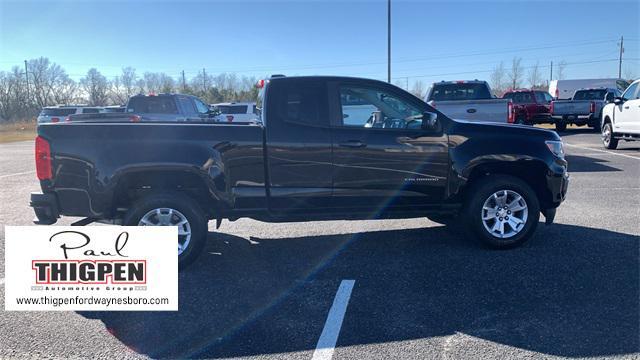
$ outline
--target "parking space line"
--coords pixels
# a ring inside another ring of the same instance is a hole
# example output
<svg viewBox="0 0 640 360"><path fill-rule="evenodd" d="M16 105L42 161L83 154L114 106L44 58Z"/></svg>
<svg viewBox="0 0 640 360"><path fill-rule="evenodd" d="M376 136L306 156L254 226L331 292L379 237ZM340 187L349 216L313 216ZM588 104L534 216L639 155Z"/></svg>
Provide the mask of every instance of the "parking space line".
<svg viewBox="0 0 640 360"><path fill-rule="evenodd" d="M337 340L348 304L355 282L355 280L342 280L334 299L333 304L330 310L322 332L311 360L328 360L332 358Z"/></svg>
<svg viewBox="0 0 640 360"><path fill-rule="evenodd" d="M0 278L0 286L4 284L5 280L4 278Z"/></svg>
<svg viewBox="0 0 640 360"><path fill-rule="evenodd" d="M27 171L29 172L11 173L13 174L0 175L0 178L4 178L14 176L22 175L31 174L35 173L35 171Z"/></svg>
<svg viewBox="0 0 640 360"><path fill-rule="evenodd" d="M640 160L640 158L638 157L627 155L605 150L581 146L570 144L565 142L565 145L571 147L587 150L614 155L620 156L637 160Z"/></svg>

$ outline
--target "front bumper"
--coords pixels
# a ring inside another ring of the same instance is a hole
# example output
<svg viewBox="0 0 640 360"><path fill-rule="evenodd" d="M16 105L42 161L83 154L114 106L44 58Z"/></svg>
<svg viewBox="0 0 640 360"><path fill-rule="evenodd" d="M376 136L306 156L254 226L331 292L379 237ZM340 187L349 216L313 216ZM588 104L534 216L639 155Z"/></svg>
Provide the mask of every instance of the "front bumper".
<svg viewBox="0 0 640 360"><path fill-rule="evenodd" d="M35 224L44 225L50 225L56 223L58 218L60 217L57 198L55 194L51 193L32 192L30 198L30 205L34 210L36 217L33 221Z"/></svg>
<svg viewBox="0 0 640 360"><path fill-rule="evenodd" d="M547 187L551 194L551 204L550 208L554 208L560 205L561 202L565 200L570 180L570 176L567 170L567 164L566 160L558 160L549 170L546 177Z"/></svg>

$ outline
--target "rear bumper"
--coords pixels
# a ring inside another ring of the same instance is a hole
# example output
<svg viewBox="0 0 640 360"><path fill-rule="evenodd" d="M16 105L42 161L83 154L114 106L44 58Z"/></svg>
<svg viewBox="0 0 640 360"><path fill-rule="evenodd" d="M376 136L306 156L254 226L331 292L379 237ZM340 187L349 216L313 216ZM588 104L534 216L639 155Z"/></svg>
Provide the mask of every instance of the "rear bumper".
<svg viewBox="0 0 640 360"><path fill-rule="evenodd" d="M598 117L593 114L586 114L588 115L580 114L570 114L568 115L552 115L551 118L556 122L562 121L566 123L574 123L578 122L582 123L591 122L597 120L599 120Z"/></svg>
<svg viewBox="0 0 640 360"><path fill-rule="evenodd" d="M30 205L34 210L36 217L33 221L35 224L44 225L50 225L56 223L60 215L57 198L55 194L51 193L32 192L30 198Z"/></svg>

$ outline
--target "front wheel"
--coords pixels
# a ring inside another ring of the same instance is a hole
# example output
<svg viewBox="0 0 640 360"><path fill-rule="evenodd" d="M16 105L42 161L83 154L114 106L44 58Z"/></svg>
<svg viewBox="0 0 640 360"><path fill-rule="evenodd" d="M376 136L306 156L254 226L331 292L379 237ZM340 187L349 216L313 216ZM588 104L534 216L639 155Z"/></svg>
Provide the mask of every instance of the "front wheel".
<svg viewBox="0 0 640 360"><path fill-rule="evenodd" d="M603 145L608 149L616 149L618 145L618 139L614 138L612 127L611 123L605 123L605 124L602 129L602 137Z"/></svg>
<svg viewBox="0 0 640 360"><path fill-rule="evenodd" d="M465 220L468 230L486 244L495 248L512 248L520 245L530 238L537 226L539 219L539 202L535 193L525 182L515 177L504 175L493 175L481 179L470 191L471 196L467 200L465 208Z"/></svg>
<svg viewBox="0 0 640 360"><path fill-rule="evenodd" d="M562 132L566 131L567 125L563 120L561 120L556 122L555 127L557 132Z"/></svg>
<svg viewBox="0 0 640 360"><path fill-rule="evenodd" d="M199 206L193 199L178 193L170 193L166 194L156 194L147 196L135 202L129 209L123 219L123 225L130 226L178 226L178 238L177 251L179 268L183 269L194 261L200 254L206 242L207 230L207 220Z"/></svg>

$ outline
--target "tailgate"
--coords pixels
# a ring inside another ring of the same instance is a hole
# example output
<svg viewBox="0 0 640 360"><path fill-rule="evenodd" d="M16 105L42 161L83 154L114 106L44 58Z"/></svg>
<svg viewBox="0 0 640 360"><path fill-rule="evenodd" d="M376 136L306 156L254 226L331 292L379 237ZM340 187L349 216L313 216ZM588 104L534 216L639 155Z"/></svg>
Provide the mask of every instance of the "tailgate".
<svg viewBox="0 0 640 360"><path fill-rule="evenodd" d="M435 102L435 108L451 118L474 121L508 123L508 108L509 100L501 99L490 99L488 100L476 100L454 101L443 101Z"/></svg>
<svg viewBox="0 0 640 360"><path fill-rule="evenodd" d="M554 103L552 115L589 115L591 108L591 101L556 101Z"/></svg>

